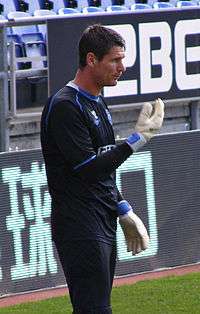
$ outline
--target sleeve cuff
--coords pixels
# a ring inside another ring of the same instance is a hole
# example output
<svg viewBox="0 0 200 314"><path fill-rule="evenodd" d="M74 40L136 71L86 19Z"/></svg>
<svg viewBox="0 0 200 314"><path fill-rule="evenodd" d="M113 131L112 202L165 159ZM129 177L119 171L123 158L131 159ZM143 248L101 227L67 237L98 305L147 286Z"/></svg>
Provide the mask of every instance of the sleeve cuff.
<svg viewBox="0 0 200 314"><path fill-rule="evenodd" d="M132 208L128 201L124 200L123 200L119 202L118 201L117 207L118 211L118 215L121 216L125 215L126 214L131 210L132 210Z"/></svg>
<svg viewBox="0 0 200 314"><path fill-rule="evenodd" d="M135 152L139 150L142 146L146 144L146 140L145 139L141 133L134 133L128 137L126 141L127 143L131 148L133 152Z"/></svg>

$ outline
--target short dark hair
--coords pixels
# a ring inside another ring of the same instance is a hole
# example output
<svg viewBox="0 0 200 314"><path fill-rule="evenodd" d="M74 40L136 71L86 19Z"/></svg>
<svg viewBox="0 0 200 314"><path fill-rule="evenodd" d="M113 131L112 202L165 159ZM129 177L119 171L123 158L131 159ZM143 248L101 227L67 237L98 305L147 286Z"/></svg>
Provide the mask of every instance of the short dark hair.
<svg viewBox="0 0 200 314"><path fill-rule="evenodd" d="M99 61L108 53L111 48L115 46L119 46L125 48L125 42L121 35L112 29L103 26L99 24L95 24L86 28L81 37L79 43L79 67L82 68L86 66L86 57L89 52L93 52Z"/></svg>

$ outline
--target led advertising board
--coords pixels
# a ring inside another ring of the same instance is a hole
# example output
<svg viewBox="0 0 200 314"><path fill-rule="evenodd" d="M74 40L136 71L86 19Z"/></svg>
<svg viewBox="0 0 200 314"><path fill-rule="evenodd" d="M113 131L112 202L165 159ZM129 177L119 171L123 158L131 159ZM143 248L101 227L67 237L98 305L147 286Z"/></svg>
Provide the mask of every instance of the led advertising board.
<svg viewBox="0 0 200 314"><path fill-rule="evenodd" d="M119 189L135 209L136 213L141 217L147 227L151 240L149 248L145 251L135 256L127 252L123 233L119 225L117 232L117 264L115 276L123 275L200 262L200 247L199 236L200 214L199 208L200 200L200 152L198 148L200 140L200 131L194 131L181 133L156 136L139 152L132 155L118 169L116 173L116 180ZM0 153L0 160L0 260L0 291L1 295L59 286L65 284L65 280L55 249L51 240L50 218L51 210L51 200L48 192L44 164L40 150L29 150L20 152Z"/></svg>

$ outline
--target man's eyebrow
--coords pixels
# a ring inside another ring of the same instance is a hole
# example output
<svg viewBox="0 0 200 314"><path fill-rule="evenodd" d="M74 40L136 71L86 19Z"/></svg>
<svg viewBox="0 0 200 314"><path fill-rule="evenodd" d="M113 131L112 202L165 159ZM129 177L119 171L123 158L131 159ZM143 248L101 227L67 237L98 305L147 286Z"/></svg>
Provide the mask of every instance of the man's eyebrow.
<svg viewBox="0 0 200 314"><path fill-rule="evenodd" d="M121 56L118 56L112 58L114 59L124 59L125 57L125 55Z"/></svg>

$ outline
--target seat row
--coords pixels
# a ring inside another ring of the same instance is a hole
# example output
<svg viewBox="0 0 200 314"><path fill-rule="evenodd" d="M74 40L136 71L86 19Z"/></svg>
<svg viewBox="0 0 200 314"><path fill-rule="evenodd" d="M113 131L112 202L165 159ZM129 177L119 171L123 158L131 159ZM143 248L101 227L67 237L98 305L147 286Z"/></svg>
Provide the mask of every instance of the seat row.
<svg viewBox="0 0 200 314"><path fill-rule="evenodd" d="M76 13L80 13L105 12L126 10L130 10L150 8L162 8L190 6L195 6L200 4L200 0L169 0L171 1L163 0L112 0L78 0L80 1L72 0L9 0L0 0L0 14L7 18L8 12L18 11L22 11L27 12L31 15L33 15L35 11L41 10L47 10L56 14Z"/></svg>
<svg viewBox="0 0 200 314"><path fill-rule="evenodd" d="M12 41L15 45L15 53L16 57L33 57L35 56L42 57L46 56L46 24L39 24L37 25L33 25L17 26L11 27L7 27L8 47ZM166 2L154 2L152 6L148 4L144 3L135 3L131 5L129 9L123 5L116 5L108 6L105 11L109 12L118 11L137 10L158 9L173 8L172 3ZM31 19L32 15L33 16L54 16L58 14L53 10L41 9L33 11L33 15L27 12L18 11L14 11L8 12L7 16L0 15L1 20L16 20L23 18L27 18ZM82 9L82 13L76 8L70 8L65 7L58 10L59 15L83 14L87 14L100 12L104 12L103 8L98 6L87 6ZM34 68L47 66L46 61L39 61L37 62L25 63L17 62L17 68L20 69L30 67ZM186 0L180 0L176 3L176 7L197 6L197 2ZM9 65L10 63L10 54L8 54Z"/></svg>

